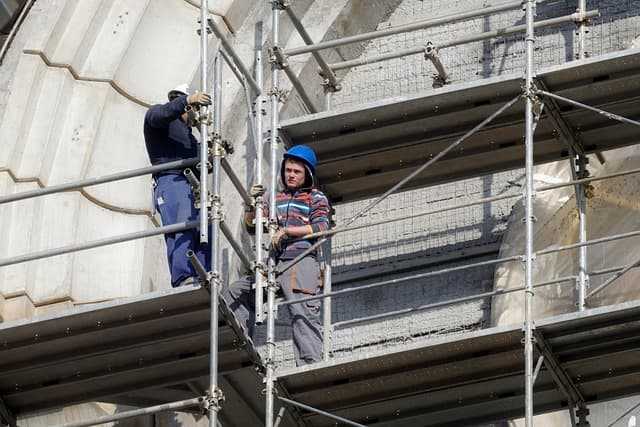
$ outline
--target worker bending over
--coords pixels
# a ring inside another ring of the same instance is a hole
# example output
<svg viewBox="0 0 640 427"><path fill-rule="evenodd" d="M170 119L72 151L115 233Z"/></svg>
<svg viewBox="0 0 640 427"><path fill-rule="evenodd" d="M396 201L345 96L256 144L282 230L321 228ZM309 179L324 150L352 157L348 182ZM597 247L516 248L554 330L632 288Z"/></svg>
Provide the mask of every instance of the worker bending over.
<svg viewBox="0 0 640 427"><path fill-rule="evenodd" d="M209 94L196 92L190 95L186 83L168 92L169 103L152 106L145 115L144 126L145 143L151 164L155 165L185 159L198 157L198 143L192 132L192 127L196 125L196 113L193 108L212 104ZM199 213L194 204L194 198L190 184L184 174L184 169L174 169L153 174L154 186L154 201L156 210L160 213L162 224L166 225L197 220ZM176 287L195 283L196 273L187 256L187 252L192 250L206 269L210 269L210 245L200 244L198 229L193 229L182 232L165 234L165 239L172 286Z"/></svg>
<svg viewBox="0 0 640 427"><path fill-rule="evenodd" d="M278 228L272 239L272 249L278 265L285 265L309 248L316 240L303 240L299 238L312 233L327 230L329 226L330 207L327 197L315 187L314 177L317 160L313 149L303 145L297 145L288 150L284 155L280 170L280 176L283 189L276 194L276 207ZM292 323L294 350L297 366L313 363L321 360L322 348L322 336L320 330L320 299L303 303L288 305ZM286 300L294 300L318 294L322 286L322 280L318 254L314 251L279 276L278 283ZM251 276L247 276L230 285L224 296L231 309L248 334L252 336L255 316L254 295ZM245 224L249 232L254 232L255 207L246 206ZM264 204L265 213L269 211L270 205Z"/></svg>

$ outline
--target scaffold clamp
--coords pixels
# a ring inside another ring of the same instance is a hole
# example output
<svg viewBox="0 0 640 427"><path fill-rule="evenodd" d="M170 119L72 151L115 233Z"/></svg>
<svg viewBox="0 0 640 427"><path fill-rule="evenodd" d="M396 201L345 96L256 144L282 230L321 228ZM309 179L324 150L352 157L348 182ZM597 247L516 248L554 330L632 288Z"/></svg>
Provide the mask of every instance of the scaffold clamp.
<svg viewBox="0 0 640 427"><path fill-rule="evenodd" d="M278 46L274 46L269 49L270 62L276 64L280 70L288 68L289 64L288 65L287 57L282 49Z"/></svg>
<svg viewBox="0 0 640 427"><path fill-rule="evenodd" d="M284 0L271 0L271 3L273 7L280 10L284 10L290 6L290 4L288 1Z"/></svg>
<svg viewBox="0 0 640 427"><path fill-rule="evenodd" d="M222 409L222 404L225 400L224 394L221 388L217 387L212 392L208 390L202 402L202 408L205 413L217 412Z"/></svg>

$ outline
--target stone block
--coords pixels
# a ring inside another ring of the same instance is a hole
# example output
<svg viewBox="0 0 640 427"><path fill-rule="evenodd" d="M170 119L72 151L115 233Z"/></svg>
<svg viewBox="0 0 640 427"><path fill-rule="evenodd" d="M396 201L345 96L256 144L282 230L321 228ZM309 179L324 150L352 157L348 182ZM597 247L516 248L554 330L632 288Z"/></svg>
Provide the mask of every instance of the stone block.
<svg viewBox="0 0 640 427"><path fill-rule="evenodd" d="M26 319L29 319L33 317L35 313L35 308L31 300L25 295L19 295L21 296L10 297L5 299L2 305L2 311L0 314L4 322Z"/></svg>

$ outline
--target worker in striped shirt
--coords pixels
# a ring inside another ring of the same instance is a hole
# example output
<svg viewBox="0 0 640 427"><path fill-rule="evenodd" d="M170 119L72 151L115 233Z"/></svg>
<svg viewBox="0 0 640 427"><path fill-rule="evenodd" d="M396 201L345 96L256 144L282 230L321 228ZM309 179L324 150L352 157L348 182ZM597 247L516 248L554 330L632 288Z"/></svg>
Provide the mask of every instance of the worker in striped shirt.
<svg viewBox="0 0 640 427"><path fill-rule="evenodd" d="M288 263L306 250L314 243L314 239L299 239L305 235L329 229L330 206L327 197L315 186L315 168L318 161L313 150L309 146L297 145L288 150L284 155L281 165L280 175L283 189L277 193L276 202L278 228L272 239L271 246L278 264ZM304 303L288 305L292 322L294 351L297 366L313 363L321 360L322 348L322 336L320 330L320 299ZM313 251L278 277L278 282L285 299L294 300L318 294L322 286L322 278L318 253ZM230 285L224 297L240 323L245 327L248 334L252 335L255 316L254 297L252 286L252 277L248 276ZM254 207L248 206L245 216L245 224L249 232L255 231L254 217ZM265 213L269 211L270 205L264 204Z"/></svg>

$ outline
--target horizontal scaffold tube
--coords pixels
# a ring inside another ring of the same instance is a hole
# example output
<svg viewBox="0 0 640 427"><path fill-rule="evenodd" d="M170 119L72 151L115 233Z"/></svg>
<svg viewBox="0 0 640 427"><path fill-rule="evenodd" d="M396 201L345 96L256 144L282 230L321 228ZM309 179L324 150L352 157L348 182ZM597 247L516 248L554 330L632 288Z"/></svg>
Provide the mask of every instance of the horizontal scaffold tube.
<svg viewBox="0 0 640 427"><path fill-rule="evenodd" d="M339 328L355 324L378 320L385 318L425 311L432 309L454 305L492 297L523 291L527 288L523 286L511 289L498 289L493 291L445 301L436 303L429 304L417 307L412 307L404 309L361 318L343 321L332 324L333 328ZM567 276L533 285L534 288L543 287L566 282L575 282L577 276Z"/></svg>
<svg viewBox="0 0 640 427"><path fill-rule="evenodd" d="M499 259L486 261L437 270L384 281L375 283L332 292L320 295L312 296L294 300L290 300L279 302L278 307L283 306L303 303L335 296L341 296L356 292L385 286L389 286L408 281L451 273L465 270L499 264L508 262L521 261L523 257L519 255Z"/></svg>
<svg viewBox="0 0 640 427"><path fill-rule="evenodd" d="M310 45L290 49L285 52L287 56L293 56L341 46L354 43L366 41L389 36L433 27L457 21L470 19L519 8L522 6L522 1L518 0L495 6L487 7L453 15L449 15L438 18L411 23L390 28L346 37L334 40L325 41Z"/></svg>
<svg viewBox="0 0 640 427"><path fill-rule="evenodd" d="M592 111L604 116L612 120L615 120L620 122L637 126L640 126L640 122L612 113L606 111L595 107L590 106L586 104L575 101L565 97L542 90L536 90L536 94L542 95L548 97L570 104L574 106Z"/></svg>
<svg viewBox="0 0 640 427"><path fill-rule="evenodd" d="M91 249L150 237L164 234L175 233L197 228L199 227L199 221L189 221L146 230L92 241L88 242L34 252L32 253L4 259L0 260L0 267L41 259Z"/></svg>
<svg viewBox="0 0 640 427"><path fill-rule="evenodd" d="M424 53L425 45L421 45L412 48L395 51L388 54L370 57L364 57L352 60L330 64L331 69L335 71L350 68L357 66L375 63L398 58ZM473 42L520 33L526 31L526 25L519 25L486 32L464 37L451 41L440 43L433 42L436 48L440 50L455 46ZM578 13L536 22L534 28L543 28L557 25L568 22L579 22L585 19L591 18L599 15L599 10L590 11L583 15Z"/></svg>
<svg viewBox="0 0 640 427"><path fill-rule="evenodd" d="M0 204L3 204L16 201L53 194L67 191L78 190L86 187L118 181L175 169L183 169L195 165L199 162L199 158L192 158L146 167L120 172L100 177L90 178L72 182L9 195L4 196L0 196Z"/></svg>
<svg viewBox="0 0 640 427"><path fill-rule="evenodd" d="M289 305L303 303L310 301L323 299L327 297L340 296L355 292L384 286L388 286L407 281L423 278L442 275L454 272L461 271L473 268L481 267L515 261L521 261L524 257L521 255L502 258L476 263L469 264L422 273L396 279L392 279L362 286L350 288L321 295L307 297L299 299L280 302L278 306ZM579 248L585 246L589 246L628 238L640 236L640 230L619 234L602 238L590 240L583 242L556 247L539 251L534 255L541 256Z"/></svg>
<svg viewBox="0 0 640 427"><path fill-rule="evenodd" d="M339 226L332 229L310 234L299 238L299 240L304 240L330 236L345 232L407 220L460 209L509 199L522 197L522 194L509 194L507 195L493 196L472 201L411 215L404 216L353 226ZM640 174L640 168L604 175L574 180L566 182L539 187L535 191L536 193L549 191L576 185L577 184L583 184L636 174Z"/></svg>
<svg viewBox="0 0 640 427"><path fill-rule="evenodd" d="M366 426L332 414L328 412L320 410L316 408L279 396L277 396L278 399L288 404L313 412L338 421L343 424L344 424L356 427L366 427Z"/></svg>
<svg viewBox="0 0 640 427"><path fill-rule="evenodd" d="M70 423L58 426L59 427L88 427L131 418L163 412L173 411L196 406L201 406L205 398L201 397L190 399L144 408L133 410L96 418L90 421L83 421Z"/></svg>

